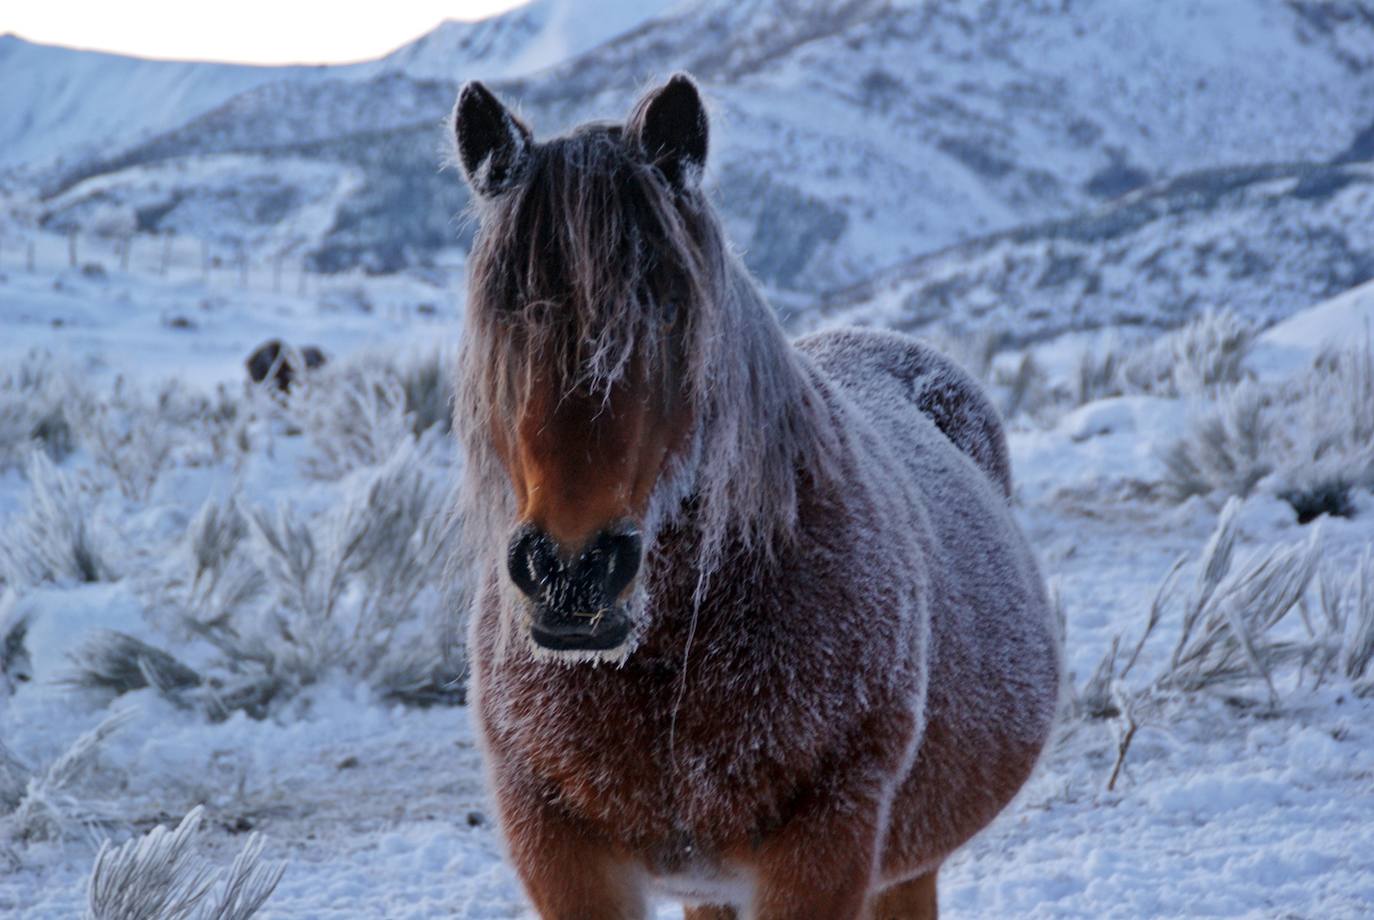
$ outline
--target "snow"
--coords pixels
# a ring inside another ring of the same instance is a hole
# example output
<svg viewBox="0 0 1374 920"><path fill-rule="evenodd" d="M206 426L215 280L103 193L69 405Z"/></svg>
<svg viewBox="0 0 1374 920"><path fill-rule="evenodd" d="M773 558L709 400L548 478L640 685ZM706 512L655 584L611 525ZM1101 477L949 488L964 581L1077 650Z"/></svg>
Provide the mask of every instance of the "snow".
<svg viewBox="0 0 1374 920"><path fill-rule="evenodd" d="M268 918L365 916L507 918L531 916L503 854L486 799L471 716L465 708L410 709L383 703L343 676L317 687L274 718L259 723L240 714L216 725L142 690L115 699L69 692L50 682L67 668L66 652L91 629L112 627L167 643L143 614L140 597L128 582L27 591L17 605L34 617L30 642L34 678L0 701L0 739L25 762L41 765L112 710L131 708L135 720L111 738L100 762L109 795L137 828L178 817L201 801L210 807L207 854L231 854L242 843L224 829L245 822L268 835L268 858L289 860L287 875L262 915ZM942 910L946 917L1317 916L1354 919L1374 912L1374 728L1374 704L1333 685L1291 693L1277 717L1203 694L1166 720L1142 728L1115 792L1104 790L1114 751L1110 733L1098 723L1073 723L1008 812L948 862L941 874ZM397 307L354 315L321 311L318 297L239 289L231 280L111 273L103 282L66 271L33 275L8 269L0 289L0 352L11 357L36 344L97 367L105 379L124 373L146 381L183 374L202 387L239 380L243 353L268 333L321 344L335 354L446 336L457 321L453 306L435 320L400 308L405 299L444 299L422 281L352 279L341 283ZM1104 400L1074 411L1049 430L1017 429L1011 438L1020 519L1062 598L1068 615L1068 666L1081 684L1114 635L1138 630L1158 581L1180 553L1196 552L1215 524L1215 507L1200 499L1175 507L1131 497L1130 483L1157 477L1154 450L1191 411L1179 401L1139 396ZM15 871L0 871L0 910L29 918L65 918L77 913L93 852L84 842L25 845ZM131 542L154 546L175 536L209 490L226 488L218 473L177 469L143 508L128 509L121 528ZM1285 504L1257 496L1242 508L1241 531L1249 549L1305 537ZM1374 501L1361 498L1359 516L1324 527L1327 560L1351 560L1374 539ZM279 461L250 471L239 486L251 501L302 492L302 481ZM204 301L215 304L195 330L168 330L159 320L166 310ZM1299 315L1288 329L1330 329L1355 295ZM15 513L27 484L13 471L0 476L0 513ZM1274 340L1311 349L1325 336L1276 330ZM1158 665L1160 651L1151 650L1141 666ZM71 320L61 328L45 321L56 314ZM676 916L665 901L654 916Z"/></svg>
<svg viewBox="0 0 1374 920"><path fill-rule="evenodd" d="M1289 373L1302 369L1323 349L1329 347L1343 347L1368 339L1374 331L1374 282L1367 282L1274 325L1260 335L1255 352L1251 355L1251 365L1270 373Z"/></svg>
<svg viewBox="0 0 1374 920"><path fill-rule="evenodd" d="M0 35L0 81L7 89L0 101L0 168L63 157L69 160L83 153L108 153L110 149L172 128L246 90L270 81L288 78L308 80L319 70L305 67L277 68L191 62L151 61L100 52L73 50L29 42L12 34Z"/></svg>
<svg viewBox="0 0 1374 920"><path fill-rule="evenodd" d="M1073 40L1074 22L1007 13L1004 60L957 7L935 12L923 44L879 33L889 22L801 41L781 12L756 32L709 50L742 69L712 93L723 155L711 174L731 191L801 197L792 210L767 211L749 194L729 221L740 244L761 250L820 201L838 207L850 235L821 243L818 278L853 278L971 232L1042 216L1080 200L1081 191L1052 181L1041 199L1024 184L1036 166L1067 177L1099 167L1106 149L1162 171L1258 159L1325 159L1347 144L1369 80L1339 66L1369 57L1362 31L1308 21L1292 5L1175 3L1175 17L1141 5L1084 5L1091 17L1075 25L1108 38L1089 51ZM115 696L63 686L71 651L96 630L118 628L198 666L214 655L204 642L169 634L151 609L143 581L183 547L181 540L203 501L232 494L252 506L337 504L341 487L304 476L305 446L282 433L236 469L181 456L139 502L111 488L89 452L80 449L59 466L101 488L94 514L121 581L0 589L0 633L20 616L29 621L23 660L0 678L0 746L31 768L43 768L85 732L116 711L133 717L104 746L84 794L114 804L119 820L100 832L120 840L206 805L205 855L232 859L251 827L268 837L266 857L288 861L287 875L261 916L287 918L456 917L471 920L533 917L502 850L468 708L421 708L381 700L365 683L337 672L260 722L239 712L218 723L145 689ZM1141 727L1111 791L1107 779L1117 758L1111 723L1068 717L1028 786L987 830L950 858L939 876L942 917L1374 917L1374 698L1357 696L1342 678L1298 685L1288 673L1276 712L1245 691L1194 693L1169 703ZM173 377L196 390L242 389L244 357L266 338L320 346L333 361L381 350L452 346L462 311L462 254L444 251L436 269L389 277L305 275L291 262L279 291L259 258L245 286L231 265L202 270L199 241L238 218L190 199L175 218L191 249L177 250L165 277L157 250L135 247L129 271L101 238L85 238L79 266L66 267L65 239L29 229L36 271L9 234L0 249L0 375L33 348L48 349L107 391L117 377L151 390ZM1293 175L1260 180L1216 214L1166 209L1115 251L1082 247L1104 293L1079 312L1059 288L1035 288L1042 267L1071 249L1033 235L933 257L927 278L977 276L953 316L1026 333L1183 318L1149 310L1253 303L1255 316L1279 321L1262 333L1247 366L1264 380L1299 373L1329 343L1363 341L1374 321L1374 281L1322 300L1298 274L1233 277L1222 262L1197 262L1205 252L1254 250L1283 264L1309 262L1303 226L1348 230L1353 253L1367 250L1368 182L1345 185L1322 203L1292 197ZM630 60L641 45L673 37L700 45L772 6L617 2L587 17L566 0L544 0L482 30L454 23L378 63L292 71L153 62L42 47L0 37L0 167L70 161L179 127L270 80L364 80L398 67L417 78L524 77L660 16L682 18L613 45ZM1010 431L1016 515L1066 611L1066 667L1080 689L1115 638L1128 645L1138 637L1158 585L1180 555L1194 559L1218 522L1215 496L1170 505L1158 498L1161 449L1208 403L1136 394L1092 403ZM170 190L226 189L277 178L300 190L309 201L283 221L260 228L254 247L313 246L363 179L351 165L307 156L258 159L219 151L98 175L65 190L50 206L116 228ZM95 847L81 832L62 840L8 844L0 818L0 915L46 920L79 916ZM1242 555L1307 539L1290 506L1269 494L1248 497L1236 514ZM1321 519L1322 565L1347 573L1374 542L1374 495L1355 494L1350 519ZM934 146L933 122L973 133L1018 166L1007 180L984 181ZM1073 374L1078 354L1105 341L1141 338L1138 326L1069 332L1037 345L1036 356L1059 379ZM915 325L919 283L897 273L853 315L878 325ZM880 119L878 103L851 104L880 60L907 87L920 84L924 108ZM0 469L0 540L8 533L30 492L20 469ZM1143 651L1137 674L1165 666L1180 626L1169 616ZM0 225L8 234L30 212L30 189L0 191ZM1094 112L1098 142L1057 146L1071 112ZM1036 291L1049 313L1008 310L1003 294ZM1019 94L1038 81L1074 99L1065 108ZM752 72L745 63L796 39L798 50ZM747 163L772 184L725 172L722 162ZM570 81L589 107L618 101ZM1188 92L1198 79L1220 81L1215 97ZM1260 116L1271 106L1283 112L1282 131ZM601 59L589 54L577 66L591 73ZM655 920L681 915L661 902Z"/></svg>

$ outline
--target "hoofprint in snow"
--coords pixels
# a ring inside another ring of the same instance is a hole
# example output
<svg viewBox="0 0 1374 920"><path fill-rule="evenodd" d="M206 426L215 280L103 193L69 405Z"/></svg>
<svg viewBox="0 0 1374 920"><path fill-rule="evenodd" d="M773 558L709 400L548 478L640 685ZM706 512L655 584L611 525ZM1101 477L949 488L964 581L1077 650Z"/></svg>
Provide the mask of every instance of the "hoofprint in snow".
<svg viewBox="0 0 1374 920"><path fill-rule="evenodd" d="M289 861L284 878L261 917L530 917L502 851L487 805L469 712L461 706L390 703L376 684L336 672L284 699L259 720L239 710L220 718L147 687L120 695L65 686L70 653L97 629L118 629L206 670L216 655L206 643L171 632L152 608L148 587L165 560L185 551L185 533L207 497L235 493L244 509L296 506L325 514L372 472L366 465L334 480L306 473L320 446L268 418L248 434L252 447L233 463L216 463L181 446L141 497L124 496L81 444L56 469L91 481L92 521L118 579L49 582L8 589L0 605L0 634L17 615L29 618L23 649L0 682L0 741L30 779L41 774L81 735L119 711L131 714L98 748L87 772L56 797L57 837L14 839L15 825L0 817L0 915L60 919L79 915L98 835L121 840L206 805L199 855L225 866L251 829L267 834L266 859ZM1118 760L1118 720L1069 716L1035 778L1000 818L942 870L942 908L947 917L1362 917L1374 914L1374 706L1339 675L1296 685L1296 667L1276 673L1280 702L1270 707L1262 683L1176 695L1145 712L1112 790L1106 787ZM9 270L0 286L0 377L33 345L61 355L100 393L120 374L149 388L168 375L206 392L221 382L238 399L243 355L264 337L322 346L338 366L381 344L400 351L449 339L458 311L423 281L351 280L345 302L373 302L372 311L342 308L336 291L309 298L110 273L104 279L75 272L37 276ZM1154 498L1163 472L1158 451L1197 408L1180 399L1137 395L1100 399L1046 424L1018 423L1011 436L1019 515L1066 610L1068 666L1080 691L1115 636L1129 647L1141 632L1158 586L1181 555L1185 588L1198 578L1196 561L1217 524L1221 501L1198 497L1176 505ZM1321 564L1347 573L1374 539L1374 498L1359 492L1354 516L1299 527L1290 506L1260 491L1235 511L1237 563L1280 544L1305 544L1320 527ZM1374 292L1365 287L1273 327L1250 356L1254 370L1269 377L1291 372L1323 341L1362 336ZM0 542L17 535L31 489L19 467L0 472ZM1179 628L1176 610L1164 616L1126 684L1142 686L1165 666ZM441 298L437 317L411 308ZM0 804L24 792L6 789L0 768Z"/></svg>

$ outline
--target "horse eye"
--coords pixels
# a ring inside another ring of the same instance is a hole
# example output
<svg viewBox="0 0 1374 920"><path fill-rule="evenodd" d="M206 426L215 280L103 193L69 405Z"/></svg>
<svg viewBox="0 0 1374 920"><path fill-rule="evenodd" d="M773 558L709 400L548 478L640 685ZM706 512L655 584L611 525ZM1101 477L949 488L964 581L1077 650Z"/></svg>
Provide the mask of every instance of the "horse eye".
<svg viewBox="0 0 1374 920"><path fill-rule="evenodd" d="M674 298L668 298L661 303L660 310L661 314L660 319L664 326L672 326L676 321L678 310L677 300Z"/></svg>

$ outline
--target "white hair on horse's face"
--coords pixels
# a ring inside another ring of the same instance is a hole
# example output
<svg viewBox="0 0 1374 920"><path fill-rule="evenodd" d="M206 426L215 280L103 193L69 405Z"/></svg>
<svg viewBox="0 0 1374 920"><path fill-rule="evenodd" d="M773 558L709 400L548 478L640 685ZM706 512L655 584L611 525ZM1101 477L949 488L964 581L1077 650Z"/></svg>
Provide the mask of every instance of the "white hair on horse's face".
<svg viewBox="0 0 1374 920"><path fill-rule="evenodd" d="M469 290L465 331L460 349L455 423L467 453L461 506L470 561L489 560L505 547L517 515L510 481L493 445L494 431L510 443L534 374L555 366L566 392L579 388L606 396L634 365L680 378L660 381L684 392L694 420L687 446L665 462L640 525L647 559L658 533L691 506L703 586L728 552L763 552L764 557L791 538L797 519L797 470L830 470L834 429L808 374L798 372L799 355L790 348L776 318L726 241L717 215L695 182L673 182L613 125L590 125L542 144L529 144L511 182L495 193L476 196L477 237L468 262Z"/></svg>

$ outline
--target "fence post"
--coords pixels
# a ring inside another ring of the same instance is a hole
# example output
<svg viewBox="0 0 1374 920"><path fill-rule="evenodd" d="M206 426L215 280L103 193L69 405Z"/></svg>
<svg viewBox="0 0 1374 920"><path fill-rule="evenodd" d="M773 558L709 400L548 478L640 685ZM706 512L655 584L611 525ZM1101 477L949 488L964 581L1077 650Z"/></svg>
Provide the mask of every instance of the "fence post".
<svg viewBox="0 0 1374 920"><path fill-rule="evenodd" d="M75 227L68 228L68 245L69 267L76 268L78 259L77 232Z"/></svg>
<svg viewBox="0 0 1374 920"><path fill-rule="evenodd" d="M307 276L306 261L303 256L300 263L300 267L298 287L298 295L303 296L307 293Z"/></svg>
<svg viewBox="0 0 1374 920"><path fill-rule="evenodd" d="M248 285L248 261L246 253L244 249L240 247L237 253L240 281L240 286L245 289Z"/></svg>
<svg viewBox="0 0 1374 920"><path fill-rule="evenodd" d="M129 268L131 247L133 238L131 234L126 234L120 238L120 264L122 272L127 273Z"/></svg>
<svg viewBox="0 0 1374 920"><path fill-rule="evenodd" d="M160 269L160 276L166 277L170 265L172 250L172 235L168 233L164 235L164 244L162 254Z"/></svg>
<svg viewBox="0 0 1374 920"><path fill-rule="evenodd" d="M273 258L273 293L281 293L281 281L282 263L284 257L282 253L277 253Z"/></svg>
<svg viewBox="0 0 1374 920"><path fill-rule="evenodd" d="M27 268L28 272L33 273L35 269L36 262L35 243L32 239L29 239L27 249Z"/></svg>

